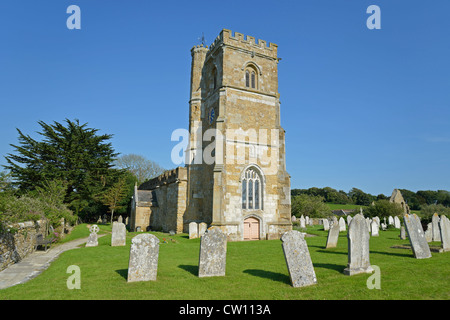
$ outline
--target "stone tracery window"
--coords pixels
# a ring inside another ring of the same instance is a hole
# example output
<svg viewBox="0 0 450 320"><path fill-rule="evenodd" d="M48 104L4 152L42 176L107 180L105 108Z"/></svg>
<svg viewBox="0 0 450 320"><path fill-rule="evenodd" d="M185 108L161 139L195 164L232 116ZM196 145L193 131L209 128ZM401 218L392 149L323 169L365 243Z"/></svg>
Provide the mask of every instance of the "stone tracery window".
<svg viewBox="0 0 450 320"><path fill-rule="evenodd" d="M261 175L256 171L256 168L251 167L246 170L242 179L242 209L253 210L263 210L263 187Z"/></svg>
<svg viewBox="0 0 450 320"><path fill-rule="evenodd" d="M245 71L245 86L248 88L257 89L257 74L253 67L248 67Z"/></svg>

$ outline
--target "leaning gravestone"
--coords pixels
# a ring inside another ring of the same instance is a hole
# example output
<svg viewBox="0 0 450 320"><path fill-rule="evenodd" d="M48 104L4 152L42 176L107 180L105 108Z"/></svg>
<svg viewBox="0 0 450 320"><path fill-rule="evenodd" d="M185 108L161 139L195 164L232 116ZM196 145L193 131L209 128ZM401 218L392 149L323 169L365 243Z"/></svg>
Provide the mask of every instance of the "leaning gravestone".
<svg viewBox="0 0 450 320"><path fill-rule="evenodd" d="M90 230L90 234L87 241L86 246L87 247L91 247L98 246L98 239L97 234L99 230L99 227L95 224L91 226L89 230Z"/></svg>
<svg viewBox="0 0 450 320"><path fill-rule="evenodd" d="M432 241L441 241L439 225L439 221L440 219L436 212L432 217Z"/></svg>
<svg viewBox="0 0 450 320"><path fill-rule="evenodd" d="M430 249L426 240L422 226L420 220L416 214L410 215L405 213L404 217L404 221L406 229L415 258L419 259L430 258L431 254Z"/></svg>
<svg viewBox="0 0 450 320"><path fill-rule="evenodd" d="M293 287L302 287L316 284L317 280L306 242L302 233L293 229L292 231L285 232L281 238L282 242L282 246L285 258L291 281Z"/></svg>
<svg viewBox="0 0 450 320"><path fill-rule="evenodd" d="M190 223L189 224L189 239L199 238L198 237L198 224L196 222L192 222Z"/></svg>
<svg viewBox="0 0 450 320"><path fill-rule="evenodd" d="M210 227L207 231L201 238L200 248L199 263L199 277L225 276L226 264L227 240L227 236L222 232L220 228L216 227Z"/></svg>
<svg viewBox="0 0 450 320"><path fill-rule="evenodd" d="M125 224L117 222L113 222L112 233L111 242L111 246L125 246L126 244L126 228Z"/></svg>
<svg viewBox="0 0 450 320"><path fill-rule="evenodd" d="M329 248L335 248L337 245L338 239L339 237L340 227L339 223L334 223L331 227L328 234L326 246L327 250Z"/></svg>
<svg viewBox="0 0 450 320"><path fill-rule="evenodd" d="M444 252L449 251L450 251L450 221L445 215L441 215L441 218L439 222L440 231L441 235L442 247Z"/></svg>
<svg viewBox="0 0 450 320"><path fill-rule="evenodd" d="M370 236L367 227L367 223L362 214L358 214L353 217L351 224L348 229L348 263L347 268L344 269L344 274L350 276L361 273L371 273L373 269L370 264L369 253L369 242Z"/></svg>
<svg viewBox="0 0 450 320"><path fill-rule="evenodd" d="M155 281L157 277L157 271L159 251L159 240L156 236L146 233L144 234L139 234L133 238L130 250L128 273L127 282L148 281Z"/></svg>

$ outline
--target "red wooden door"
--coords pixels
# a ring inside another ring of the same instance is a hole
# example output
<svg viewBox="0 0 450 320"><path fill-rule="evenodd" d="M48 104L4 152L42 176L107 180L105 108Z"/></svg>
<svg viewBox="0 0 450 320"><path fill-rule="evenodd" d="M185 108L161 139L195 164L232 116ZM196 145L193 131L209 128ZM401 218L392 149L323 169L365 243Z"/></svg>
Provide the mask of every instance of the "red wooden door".
<svg viewBox="0 0 450 320"><path fill-rule="evenodd" d="M244 220L244 240L258 240L260 239L260 235L259 228L260 230L259 224L259 220L255 218L251 217Z"/></svg>

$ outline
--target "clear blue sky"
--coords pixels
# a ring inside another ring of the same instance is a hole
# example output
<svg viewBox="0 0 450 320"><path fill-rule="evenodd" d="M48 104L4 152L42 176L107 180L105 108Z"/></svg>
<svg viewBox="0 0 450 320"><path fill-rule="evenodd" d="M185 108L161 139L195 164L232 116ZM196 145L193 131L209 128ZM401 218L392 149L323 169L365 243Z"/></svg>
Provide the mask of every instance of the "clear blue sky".
<svg viewBox="0 0 450 320"><path fill-rule="evenodd" d="M170 155L175 143L170 140L173 129L188 128L188 110L191 50L203 32L209 45L223 28L278 44L281 61L279 65L279 84L282 125L286 131L287 166L292 188L329 187L348 191L354 186L375 195L383 193L389 196L393 189L427 190L450 189L450 1L371 0L245 1L176 1L12 0L1 0L0 8L0 164L7 164L3 157L14 149L8 144L17 142L16 127L38 139L38 121L50 122L76 118L92 127L113 135L112 144L117 152L141 154L167 168L174 167ZM73 3L81 7L81 30L68 30L66 8ZM373 3L381 8L381 30L368 30L366 8Z"/></svg>

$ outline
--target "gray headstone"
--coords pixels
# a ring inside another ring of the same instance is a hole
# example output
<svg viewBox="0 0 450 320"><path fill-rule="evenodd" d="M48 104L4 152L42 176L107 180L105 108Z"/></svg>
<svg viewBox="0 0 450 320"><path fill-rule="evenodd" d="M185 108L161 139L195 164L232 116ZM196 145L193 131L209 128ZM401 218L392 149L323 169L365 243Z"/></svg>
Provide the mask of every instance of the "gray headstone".
<svg viewBox="0 0 450 320"><path fill-rule="evenodd" d="M292 222L296 222L296 220L297 220L295 215L292 215L291 220Z"/></svg>
<svg viewBox="0 0 450 320"><path fill-rule="evenodd" d="M324 231L328 231L329 229L329 223L328 219L323 219L323 221Z"/></svg>
<svg viewBox="0 0 450 320"><path fill-rule="evenodd" d="M310 220L309 216L306 216L305 219L306 226L307 225L311 224L310 223L310 221L308 220Z"/></svg>
<svg viewBox="0 0 450 320"><path fill-rule="evenodd" d="M226 264L227 238L220 228L216 227L210 227L207 231L201 238L200 248L199 263L199 277L225 276Z"/></svg>
<svg viewBox="0 0 450 320"><path fill-rule="evenodd" d="M422 226L420 220L416 214L411 215L405 214L404 217L404 221L406 229L414 255L418 259L430 258L431 254L428 243L427 243Z"/></svg>
<svg viewBox="0 0 450 320"><path fill-rule="evenodd" d="M125 246L126 244L126 228L125 224L117 222L113 222L112 233L111 242L111 246Z"/></svg>
<svg viewBox="0 0 450 320"><path fill-rule="evenodd" d="M373 221L376 221L379 227L381 223L379 217L377 216L373 218Z"/></svg>
<svg viewBox="0 0 450 320"><path fill-rule="evenodd" d="M148 281L155 281L157 277L157 273L159 250L159 240L156 236L146 233L144 234L140 234L132 238L130 252L127 282Z"/></svg>
<svg viewBox="0 0 450 320"><path fill-rule="evenodd" d="M299 218L300 224L300 228L306 228L306 222L304 217L302 215L300 219Z"/></svg>
<svg viewBox="0 0 450 320"><path fill-rule="evenodd" d="M389 216L388 219L388 224L390 225L394 225L394 220L392 216Z"/></svg>
<svg viewBox="0 0 450 320"><path fill-rule="evenodd" d="M339 221L339 231L346 231L346 226L345 221L342 216L341 218L340 216Z"/></svg>
<svg viewBox="0 0 450 320"><path fill-rule="evenodd" d="M441 235L442 247L444 252L449 251L450 251L450 221L445 215L441 215L441 218L439 222L440 231Z"/></svg>
<svg viewBox="0 0 450 320"><path fill-rule="evenodd" d="M369 242L370 236L367 227L367 223L362 214L356 214L353 218L348 228L348 263L347 268L344 269L344 274L350 276L361 273L370 273L374 271L370 264L369 253Z"/></svg>
<svg viewBox="0 0 450 320"><path fill-rule="evenodd" d="M428 222L427 229L425 231L425 238L427 242L432 242L433 234L433 225L431 221L429 224Z"/></svg>
<svg viewBox="0 0 450 320"><path fill-rule="evenodd" d="M400 239L405 240L406 238L406 234L405 227L403 226L401 226L400 231Z"/></svg>
<svg viewBox="0 0 450 320"><path fill-rule="evenodd" d="M397 215L396 217L395 215L394 220L394 227L400 229L401 225L400 220Z"/></svg>
<svg viewBox="0 0 450 320"><path fill-rule="evenodd" d="M99 230L99 227L96 225L92 225L90 228L90 234L87 241L86 246L87 247L93 247L98 246L98 239L97 234Z"/></svg>
<svg viewBox="0 0 450 320"><path fill-rule="evenodd" d="M281 238L283 250L292 285L294 287L302 287L316 284L317 280L306 242L302 233L295 230L285 232Z"/></svg>
<svg viewBox="0 0 450 320"><path fill-rule="evenodd" d="M198 224L196 222L192 222L190 223L189 224L189 239L199 238L198 237Z"/></svg>
<svg viewBox="0 0 450 320"><path fill-rule="evenodd" d="M349 214L347 217L347 225L350 225L350 223L352 219L352 218Z"/></svg>
<svg viewBox="0 0 450 320"><path fill-rule="evenodd" d="M203 222L198 225L198 236L201 237L207 230L207 224L204 222Z"/></svg>
<svg viewBox="0 0 450 320"><path fill-rule="evenodd" d="M118 218L118 222L121 223L123 223L123 217L120 215Z"/></svg>
<svg viewBox="0 0 450 320"><path fill-rule="evenodd" d="M331 227L328 234L326 248L335 248L337 245L338 239L339 237L340 227L339 223L334 223Z"/></svg>
<svg viewBox="0 0 450 320"><path fill-rule="evenodd" d="M432 235L433 233L432 241L441 241L440 231L439 226L439 221L440 219L437 213L433 213L435 214L432 217Z"/></svg>
<svg viewBox="0 0 450 320"><path fill-rule="evenodd" d="M371 236L379 236L379 226L376 220L374 219L371 223Z"/></svg>

